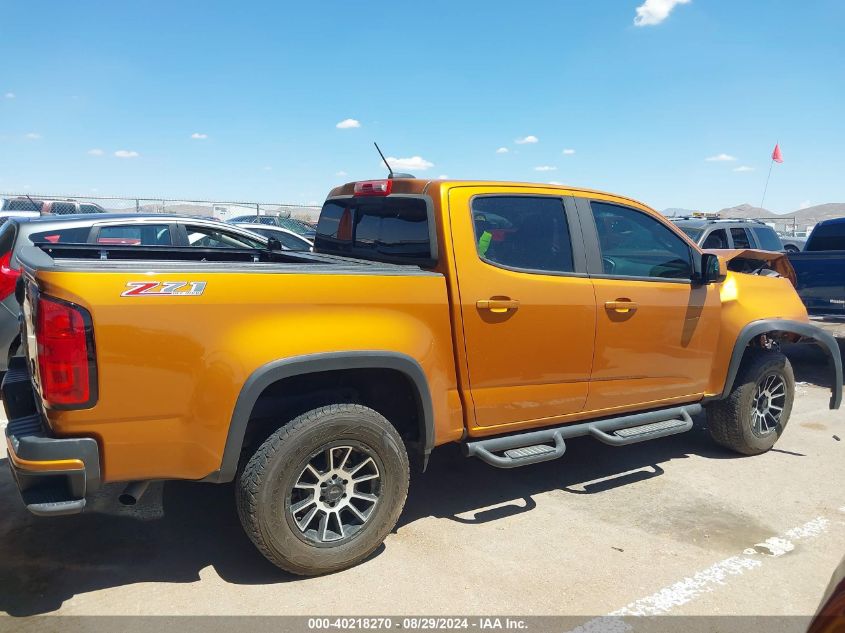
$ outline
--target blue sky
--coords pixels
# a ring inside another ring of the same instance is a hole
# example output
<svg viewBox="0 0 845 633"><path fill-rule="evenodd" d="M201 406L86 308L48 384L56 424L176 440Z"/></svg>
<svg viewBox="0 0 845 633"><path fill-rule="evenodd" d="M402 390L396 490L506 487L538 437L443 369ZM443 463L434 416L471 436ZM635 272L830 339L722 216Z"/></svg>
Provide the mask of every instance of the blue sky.
<svg viewBox="0 0 845 633"><path fill-rule="evenodd" d="M788 1L784 0L615 0L374 2L147 2L0 2L0 191L301 202L321 201L334 183L384 175L371 143L377 139L388 156L413 160L405 167L420 176L557 182L605 189L638 198L653 206L713 209L745 202L759 204L773 146L779 139L786 162L775 166L765 206L783 212L822 202L845 202L845 40L841 35L845 6L841 0ZM349 118L361 127L336 127Z"/></svg>

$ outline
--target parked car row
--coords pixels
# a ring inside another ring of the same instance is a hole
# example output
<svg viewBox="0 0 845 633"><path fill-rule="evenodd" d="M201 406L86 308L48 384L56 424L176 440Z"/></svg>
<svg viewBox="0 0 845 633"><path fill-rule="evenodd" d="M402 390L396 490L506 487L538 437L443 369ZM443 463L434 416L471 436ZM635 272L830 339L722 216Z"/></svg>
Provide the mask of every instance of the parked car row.
<svg viewBox="0 0 845 633"><path fill-rule="evenodd" d="M4 200L0 206L0 225L10 217L39 217L43 215L66 215L100 213L107 213L100 205L89 202L81 202L74 200L47 200L35 199L29 196L23 196Z"/></svg>

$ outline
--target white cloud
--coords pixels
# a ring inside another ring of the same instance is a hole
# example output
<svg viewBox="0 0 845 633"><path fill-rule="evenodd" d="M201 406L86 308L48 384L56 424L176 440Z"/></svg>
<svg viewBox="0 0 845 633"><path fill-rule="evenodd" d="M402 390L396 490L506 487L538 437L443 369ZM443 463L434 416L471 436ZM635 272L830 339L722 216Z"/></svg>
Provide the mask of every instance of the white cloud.
<svg viewBox="0 0 845 633"><path fill-rule="evenodd" d="M750 166L743 165L737 167L732 170L735 172L748 172L755 171L755 168Z"/></svg>
<svg viewBox="0 0 845 633"><path fill-rule="evenodd" d="M804 209L808 208L812 205L810 200L806 200L800 203L800 209Z"/></svg>
<svg viewBox="0 0 845 633"><path fill-rule="evenodd" d="M190 139L204 140L208 138L208 134L196 132L190 135Z"/></svg>
<svg viewBox="0 0 845 633"><path fill-rule="evenodd" d="M535 171L541 172L545 172L556 171L558 167L546 165L542 165L534 168Z"/></svg>
<svg viewBox="0 0 845 633"><path fill-rule="evenodd" d="M738 159L731 155L725 153L721 153L716 155L708 157L709 158L704 159L709 162L726 162L735 161Z"/></svg>
<svg viewBox="0 0 845 633"><path fill-rule="evenodd" d="M573 155L577 152L576 151L575 149L567 148L562 151L563 156L564 155Z"/></svg>
<svg viewBox="0 0 845 633"><path fill-rule="evenodd" d="M443 180L449 179L449 176L446 174L442 174L438 176L438 179Z"/></svg>
<svg viewBox="0 0 845 633"><path fill-rule="evenodd" d="M357 119L348 118L341 121L336 124L336 128L341 129L345 129L360 128L361 124Z"/></svg>
<svg viewBox="0 0 845 633"><path fill-rule="evenodd" d="M7 99L13 99L16 97L15 93L9 92L8 92L4 94L4 98Z"/></svg>
<svg viewBox="0 0 845 633"><path fill-rule="evenodd" d="M517 144L534 144L539 142L539 138L533 135L529 135L524 137L516 139L515 142Z"/></svg>
<svg viewBox="0 0 845 633"><path fill-rule="evenodd" d="M336 172L335 176L343 177L349 175L344 171L343 170Z"/></svg>
<svg viewBox="0 0 845 633"><path fill-rule="evenodd" d="M554 185L562 185L562 183L557 181L549 181L548 185L549 184Z"/></svg>
<svg viewBox="0 0 845 633"><path fill-rule="evenodd" d="M139 156L139 153L137 151L129 150L118 150L114 152L114 156L120 158L134 158Z"/></svg>
<svg viewBox="0 0 845 633"><path fill-rule="evenodd" d="M96 156L101 156L104 154L104 150L98 148L94 148L87 151L88 156L89 155Z"/></svg>
<svg viewBox="0 0 845 633"><path fill-rule="evenodd" d="M505 154L509 152L509 149L506 147L499 147L496 151L497 154Z"/></svg>
<svg viewBox="0 0 845 633"><path fill-rule="evenodd" d="M30 132L26 134L25 133L25 138L33 140L41 139L42 135L39 133L34 132Z"/></svg>
<svg viewBox="0 0 845 633"><path fill-rule="evenodd" d="M387 161L395 172L404 170L413 171L426 171L435 165L433 163L419 156L414 156L406 158L387 157Z"/></svg>
<svg viewBox="0 0 845 633"><path fill-rule="evenodd" d="M642 5L636 8L636 14L634 21L634 26L646 26L657 25L663 22L677 5L688 4L692 0L645 0Z"/></svg>

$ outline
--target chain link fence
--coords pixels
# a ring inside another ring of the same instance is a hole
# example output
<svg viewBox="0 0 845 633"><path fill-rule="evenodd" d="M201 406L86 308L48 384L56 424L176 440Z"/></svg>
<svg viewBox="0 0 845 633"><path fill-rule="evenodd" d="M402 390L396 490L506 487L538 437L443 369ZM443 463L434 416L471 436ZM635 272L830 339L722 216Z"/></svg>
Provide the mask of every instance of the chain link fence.
<svg viewBox="0 0 845 633"><path fill-rule="evenodd" d="M0 193L0 210L7 212L34 212L57 215L95 212L188 215L229 221L247 216L275 216L288 217L306 222L310 224L316 223L320 210L319 206L279 203L266 203L258 202L170 199L166 198L90 197L10 193Z"/></svg>

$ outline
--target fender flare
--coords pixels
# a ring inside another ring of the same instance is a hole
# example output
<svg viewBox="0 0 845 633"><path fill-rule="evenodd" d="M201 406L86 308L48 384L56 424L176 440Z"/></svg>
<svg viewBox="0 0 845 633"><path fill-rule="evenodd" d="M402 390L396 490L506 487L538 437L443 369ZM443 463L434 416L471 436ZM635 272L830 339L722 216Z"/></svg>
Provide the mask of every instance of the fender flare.
<svg viewBox="0 0 845 633"><path fill-rule="evenodd" d="M723 399L729 396L732 389L746 348L753 339L762 334L775 331L793 333L812 340L827 354L832 375L831 397L829 405L831 409L838 409L841 403L843 386L843 370L840 350L835 338L828 332L810 323L780 319L765 319L750 323L742 329L735 343L723 390L720 395L710 399Z"/></svg>
<svg viewBox="0 0 845 633"><path fill-rule="evenodd" d="M415 389L420 417L420 448L425 461L434 446L434 423L433 406L426 376L420 364L411 357L400 353L381 351L348 351L310 354L272 361L253 371L241 389L232 414L220 468L206 477L202 481L221 483L232 481L235 477L246 431L251 414L258 399L267 387L280 380L304 374L330 371L356 369L389 369L398 371L407 377Z"/></svg>

